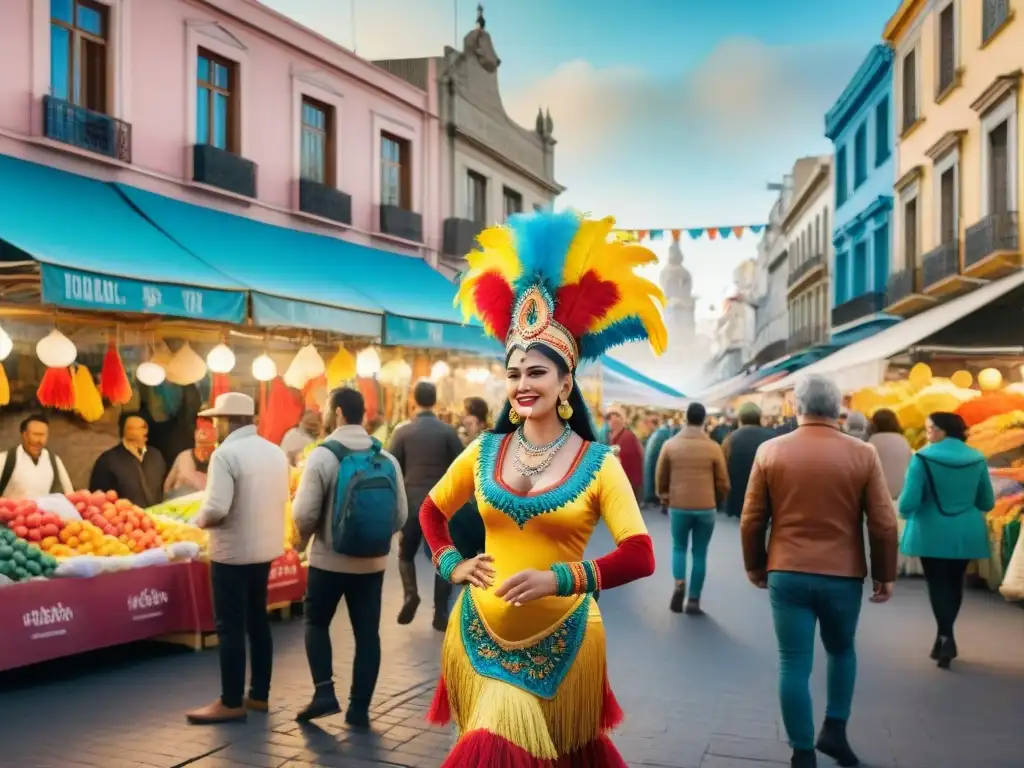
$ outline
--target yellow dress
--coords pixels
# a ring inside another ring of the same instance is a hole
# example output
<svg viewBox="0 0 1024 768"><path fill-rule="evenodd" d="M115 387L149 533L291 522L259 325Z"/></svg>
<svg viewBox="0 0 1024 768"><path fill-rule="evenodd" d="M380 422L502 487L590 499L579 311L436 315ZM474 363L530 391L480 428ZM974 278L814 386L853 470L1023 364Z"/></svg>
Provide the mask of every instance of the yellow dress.
<svg viewBox="0 0 1024 768"><path fill-rule="evenodd" d="M465 588L452 614L442 649L442 679L429 717L434 723L456 722L460 738L444 766L523 768L534 766L626 766L605 734L622 718L606 680L605 638L599 606L590 593L547 597L516 607L487 590ZM606 445L584 442L564 480L538 493L521 494L508 487L500 478L503 457L515 436L487 433L469 446L430 494L421 513L424 531L435 553L446 544L446 521L474 495L486 530L486 551L494 558L495 586L525 569L547 570L555 563L577 564L583 561L584 550L599 520L603 518L618 546L627 540L638 545L639 558L621 557L601 568L601 561L628 554L620 547L613 555L585 564L592 574L604 575L615 583L600 583L597 575L589 587L607 588L653 572L653 556L647 531L630 484L620 464Z"/></svg>

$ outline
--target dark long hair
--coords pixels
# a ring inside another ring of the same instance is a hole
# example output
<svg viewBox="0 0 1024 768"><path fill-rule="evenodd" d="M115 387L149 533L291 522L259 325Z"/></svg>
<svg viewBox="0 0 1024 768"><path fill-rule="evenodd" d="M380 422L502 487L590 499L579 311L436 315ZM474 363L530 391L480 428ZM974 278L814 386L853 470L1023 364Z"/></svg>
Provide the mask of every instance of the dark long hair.
<svg viewBox="0 0 1024 768"><path fill-rule="evenodd" d="M597 442L597 434L584 398L574 376L572 389L567 400L572 409L573 413L568 422L571 429L584 440L590 442ZM530 348L536 350L542 354L554 364L560 376L565 376L572 373L560 355L550 348L542 344L538 344ZM515 431L518 427L508 418L512 407L510 402L506 402L499 415L492 431L499 434L507 434ZM506 366L511 355L510 351L506 356Z"/></svg>
<svg viewBox="0 0 1024 768"><path fill-rule="evenodd" d="M928 417L936 427L944 432L947 437L965 442L967 435L967 428L964 420L959 414L948 412L933 412Z"/></svg>

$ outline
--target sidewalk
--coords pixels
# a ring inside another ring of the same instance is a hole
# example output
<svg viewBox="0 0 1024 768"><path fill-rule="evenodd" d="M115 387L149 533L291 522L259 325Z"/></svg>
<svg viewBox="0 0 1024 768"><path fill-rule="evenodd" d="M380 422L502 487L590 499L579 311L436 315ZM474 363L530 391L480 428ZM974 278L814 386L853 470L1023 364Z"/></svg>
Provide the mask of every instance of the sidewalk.
<svg viewBox="0 0 1024 768"><path fill-rule="evenodd" d="M382 629L383 666L375 704L372 734L350 733L340 716L322 721L319 728L300 728L292 719L311 693L300 621L276 626L273 710L269 716L251 716L246 724L207 729L186 726L183 712L217 696L217 654L143 647L122 649L0 678L0 765L30 768L165 768L188 765L198 768L304 768L308 766L436 768L450 747L450 730L429 728L423 720L439 673L440 636L430 628L429 608L424 606L411 628L394 624L400 601L398 579L389 572ZM789 753L777 714L774 644L766 595L747 584L740 562L736 523L720 519L713 542L704 603L708 617L675 616L666 609L671 588L669 526L659 514L648 517L659 558L658 573L650 580L601 595L607 625L611 682L628 718L614 738L628 763L639 768L777 768L788 765ZM1024 706L1024 611L985 593L969 593L960 627L961 658L944 674L927 657L934 631L922 582L900 583L889 606L864 605L858 644L860 671L850 736L865 765L877 768L1010 768L1024 764L1020 719ZM351 664L350 634L341 611L334 630L339 693L345 693ZM814 680L816 712L824 705L824 665L821 653ZM611 547L603 527L594 544L595 554ZM429 595L427 563L422 562L420 588Z"/></svg>

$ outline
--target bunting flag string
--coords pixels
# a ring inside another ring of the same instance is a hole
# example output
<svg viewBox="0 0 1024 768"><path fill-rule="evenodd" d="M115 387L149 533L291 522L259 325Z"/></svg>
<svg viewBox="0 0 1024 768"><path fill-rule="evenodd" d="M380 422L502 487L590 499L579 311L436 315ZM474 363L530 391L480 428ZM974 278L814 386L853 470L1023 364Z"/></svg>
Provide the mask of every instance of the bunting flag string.
<svg viewBox="0 0 1024 768"><path fill-rule="evenodd" d="M613 234L620 240L628 242L659 241L669 237L675 242L679 242L684 232L693 240L698 240L705 236L710 240L735 238L739 240L748 229L754 235L760 234L765 228L765 224L747 224L710 227L696 227L633 229L616 229Z"/></svg>

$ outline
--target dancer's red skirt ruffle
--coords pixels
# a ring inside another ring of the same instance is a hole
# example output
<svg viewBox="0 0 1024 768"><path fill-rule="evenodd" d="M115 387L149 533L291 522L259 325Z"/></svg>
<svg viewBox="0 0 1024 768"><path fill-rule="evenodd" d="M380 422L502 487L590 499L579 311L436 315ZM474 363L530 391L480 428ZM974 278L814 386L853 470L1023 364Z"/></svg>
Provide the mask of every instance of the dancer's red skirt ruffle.
<svg viewBox="0 0 1024 768"><path fill-rule="evenodd" d="M488 731L478 730L464 735L444 762L441 768L628 768L627 764L607 736L601 736L583 748L556 760L538 759L523 749Z"/></svg>

